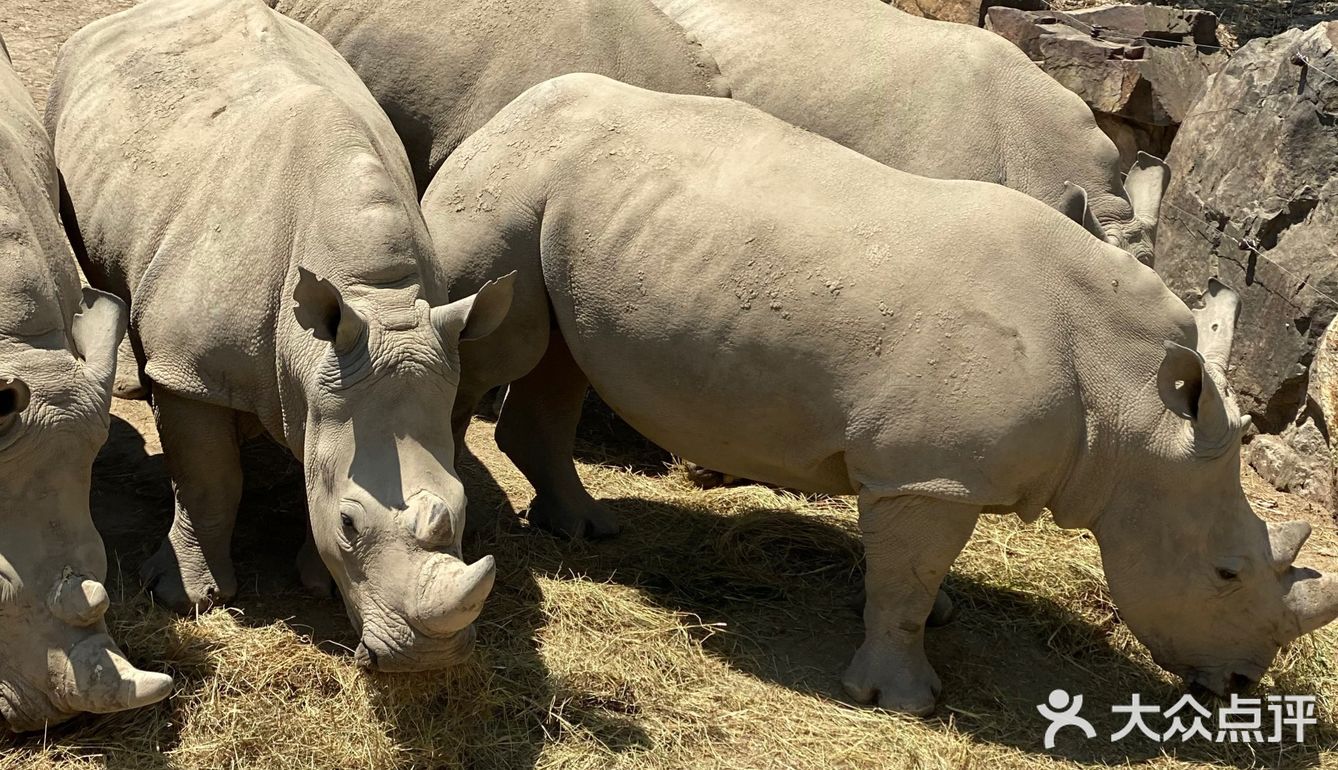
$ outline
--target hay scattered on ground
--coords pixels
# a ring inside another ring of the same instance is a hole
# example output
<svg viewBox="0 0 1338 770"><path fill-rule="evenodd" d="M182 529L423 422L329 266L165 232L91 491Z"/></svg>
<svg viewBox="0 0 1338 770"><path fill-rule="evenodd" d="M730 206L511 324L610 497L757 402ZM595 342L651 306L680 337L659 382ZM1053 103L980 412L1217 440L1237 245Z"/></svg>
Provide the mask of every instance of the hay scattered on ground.
<svg viewBox="0 0 1338 770"><path fill-rule="evenodd" d="M113 625L138 664L177 675L180 689L168 703L134 713L82 719L42 735L0 741L0 770L68 768L636 768L1054 768L1136 763L1150 767L1305 767L1337 764L1338 636L1331 629L1296 643L1285 654L1261 692L1319 693L1322 725L1304 745L1262 748L1194 742L1161 745L1133 737L1114 745L1106 738L1124 724L1110 718L1108 706L1141 691L1145 701L1170 705L1181 693L1115 618L1090 535L1000 517L985 519L948 580L961 611L956 622L929 633L930 656L944 680L945 700L933 719L917 720L853 706L840 694L839 675L860 639L861 551L850 501L803 497L754 486L700 492L676 469L657 476L583 462L581 475L624 517L625 534L607 543L564 543L534 532L510 513L527 502L530 488L490 444L490 425L478 424L470 437L486 464L470 463L466 480L474 504L500 511L499 527L472 550L495 553L501 566L497 589L481 621L481 645L473 662L445 674L372 676L357 669L339 637L314 643L302 625L249 618L245 592L237 610L213 612L197 620L176 620L132 592L116 609ZM1034 708L1055 686L1082 693L1100 736L1089 742L1064 733L1053 753L1040 747L1044 723ZM1317 533L1317 547L1332 554L1337 540L1330 526Z"/></svg>

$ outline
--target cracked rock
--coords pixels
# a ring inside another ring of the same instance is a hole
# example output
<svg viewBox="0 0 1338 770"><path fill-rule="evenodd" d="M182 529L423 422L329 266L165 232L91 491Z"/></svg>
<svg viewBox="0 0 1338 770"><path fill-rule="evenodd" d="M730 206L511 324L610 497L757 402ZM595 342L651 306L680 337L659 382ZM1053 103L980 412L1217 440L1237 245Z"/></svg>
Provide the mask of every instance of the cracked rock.
<svg viewBox="0 0 1338 770"><path fill-rule="evenodd" d="M1217 276L1241 294L1243 306L1235 337L1231 381L1241 405L1265 433L1280 433L1295 423L1307 402L1308 373L1320 338L1338 309L1338 176L1338 22L1329 22L1249 42L1213 76L1181 127L1167 160L1174 174L1162 206L1156 249L1156 268L1170 287L1193 306L1210 276Z"/></svg>

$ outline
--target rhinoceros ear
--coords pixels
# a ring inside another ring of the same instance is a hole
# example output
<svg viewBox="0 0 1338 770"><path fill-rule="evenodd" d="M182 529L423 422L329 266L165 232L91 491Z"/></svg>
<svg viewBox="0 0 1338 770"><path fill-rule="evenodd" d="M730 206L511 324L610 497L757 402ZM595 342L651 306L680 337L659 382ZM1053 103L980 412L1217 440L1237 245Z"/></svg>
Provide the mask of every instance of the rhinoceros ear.
<svg viewBox="0 0 1338 770"><path fill-rule="evenodd" d="M362 337L366 327L365 321L350 307L346 304L338 287L303 267L298 266L299 278L294 291L295 306L293 310L298 323L318 339L331 343L338 354L350 351Z"/></svg>
<svg viewBox="0 0 1338 770"><path fill-rule="evenodd" d="M1088 205L1087 193L1083 187L1067 181L1064 184L1064 192L1060 210L1071 219L1081 225L1097 238L1106 240L1106 234L1104 229L1092 213Z"/></svg>
<svg viewBox="0 0 1338 770"><path fill-rule="evenodd" d="M1217 456L1233 442L1238 441L1248 425L1248 420L1233 416L1234 410L1229 405L1224 390L1224 385L1211 376L1203 357L1197 351L1166 340L1164 358L1157 376L1158 390L1164 404L1170 411L1192 423L1195 453L1204 456Z"/></svg>
<svg viewBox="0 0 1338 770"><path fill-rule="evenodd" d="M1125 193L1134 211L1134 215L1154 231L1159 219L1159 212L1163 197L1170 181L1170 168L1164 161L1147 153L1140 151L1124 182Z"/></svg>
<svg viewBox="0 0 1338 770"><path fill-rule="evenodd" d="M116 370L117 351L128 325L128 314L125 304L113 295L87 287L83 289L81 311L73 319L71 334L79 355L83 358L86 367L98 382L109 384Z"/></svg>
<svg viewBox="0 0 1338 770"><path fill-rule="evenodd" d="M497 329L509 313L514 291L515 271L488 282L475 294L431 310L431 320L441 337L448 342L473 340L485 337Z"/></svg>

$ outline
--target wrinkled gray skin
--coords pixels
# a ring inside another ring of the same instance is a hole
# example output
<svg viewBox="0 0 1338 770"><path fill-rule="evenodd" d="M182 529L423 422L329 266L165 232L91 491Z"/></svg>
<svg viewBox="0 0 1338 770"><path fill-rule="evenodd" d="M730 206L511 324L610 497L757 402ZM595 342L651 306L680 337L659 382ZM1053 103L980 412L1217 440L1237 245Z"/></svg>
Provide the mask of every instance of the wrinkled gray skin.
<svg viewBox="0 0 1338 770"><path fill-rule="evenodd" d="M927 177L995 182L1019 190L1064 212L1070 206L1066 181L1083 188L1104 237L1150 265L1161 197L1170 176L1161 161L1142 153L1128 179L1121 183L1118 149L1098 126L1084 101L1041 70L1016 45L989 31L968 25L922 19L875 0L651 0L712 56L727 79L732 96L900 170Z"/></svg>
<svg viewBox="0 0 1338 770"><path fill-rule="evenodd" d="M151 704L170 694L171 677L134 669L107 634L106 556L89 511L91 467L108 431L110 391L117 346L125 331L126 309L115 297L82 288L57 216L57 177L49 140L0 40L0 269L0 720L14 730L38 730L84 712L106 713Z"/></svg>
<svg viewBox="0 0 1338 770"><path fill-rule="evenodd" d="M328 37L365 81L403 137L421 190L458 144L527 87L564 73L591 72L649 89L674 93L733 96L896 168L932 178L987 180L1017 189L1065 212L1078 205L1066 181L1085 189L1102 235L1150 265L1161 196L1168 178L1164 164L1145 154L1122 184L1117 149L1099 128L1084 101L1040 70L1015 45L984 29L914 17L874 0L576 0L517 3L486 0L269 0L271 5Z"/></svg>
<svg viewBox="0 0 1338 770"><path fill-rule="evenodd" d="M659 91L727 96L714 64L671 22L643 0L277 0L267 0L271 6L322 34L340 51L382 105L403 140L421 193L440 165L455 147L528 87L562 74L588 71Z"/></svg>
<svg viewBox="0 0 1338 770"><path fill-rule="evenodd" d="M612 514L582 488L571 461L574 430L587 381L627 421L657 443L731 473L813 492L857 495L866 554L866 637L843 679L854 698L917 714L933 709L940 684L924 653L923 629L941 581L982 513L1015 513L1031 521L1047 506L1061 526L1091 529L1100 544L1110 589L1124 619L1165 668L1219 692L1260 678L1282 644L1338 615L1334 578L1291 566L1309 530L1305 524L1267 525L1252 512L1239 482L1239 440L1245 424L1223 384L1237 302L1230 291L1215 285L1204 309L1193 313L1145 266L1044 205L997 184L924 179L901 173L735 101L657 94L591 75L569 75L534 87L461 145L440 171L422 201L442 272L462 291L504 270L517 272L513 311L489 339L463 349L458 407L498 383L513 382L496 429L497 442L537 489L530 518L571 532L614 527Z"/></svg>
<svg viewBox="0 0 1338 770"><path fill-rule="evenodd" d="M486 334L510 305L509 282L480 289L479 295L431 309L420 266L431 252L405 156L389 123L351 70L324 40L255 0L153 0L88 26L66 42L58 62L47 118L86 252L80 255L91 282L131 301L131 336L142 359L175 492L175 518L166 541L141 572L157 601L184 613L227 601L237 590L229 546L242 486L238 444L263 430L304 462L312 537L301 568L307 584L328 591L332 574L360 636L359 662L386 670L424 670L456 662L472 647L474 621L494 578L491 556L467 566L460 557L465 494L453 470L453 438L440 404L453 401L458 340Z"/></svg>

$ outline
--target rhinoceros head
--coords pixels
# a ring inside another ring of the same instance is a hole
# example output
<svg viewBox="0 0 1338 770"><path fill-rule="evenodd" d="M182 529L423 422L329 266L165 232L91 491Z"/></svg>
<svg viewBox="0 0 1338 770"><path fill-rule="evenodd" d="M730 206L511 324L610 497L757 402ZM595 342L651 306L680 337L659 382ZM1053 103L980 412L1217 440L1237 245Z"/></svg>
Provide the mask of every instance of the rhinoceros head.
<svg viewBox="0 0 1338 770"><path fill-rule="evenodd" d="M458 342L488 335L502 321L511 306L512 276L487 284L477 294L434 309L417 296L417 286L343 291L303 269L295 292L297 321L328 345L308 391L304 452L312 536L324 562L333 576L361 638L356 654L360 664L383 670L424 670L459 662L472 648L475 621L494 582L494 563L489 555L467 566L461 555L466 496L454 469L454 442L449 417L458 381Z"/></svg>
<svg viewBox="0 0 1338 770"><path fill-rule="evenodd" d="M1240 483L1240 440L1249 423L1226 392L1225 374L1239 302L1235 293L1213 280L1201 310L1194 311L1198 335L1197 351L1168 341L1156 386L1168 412L1148 431L1150 452L1127 468L1113 505L1095 527L1111 592L1125 622L1163 667L1219 694L1247 686L1261 677L1283 644L1338 617L1338 586L1333 577L1292 565L1311 528L1303 522L1267 523L1254 514Z"/></svg>
<svg viewBox="0 0 1338 770"><path fill-rule="evenodd" d="M89 512L91 465L107 435L109 403L117 346L127 324L124 306L116 298L86 288L82 312L74 317L69 336L62 327L34 336L0 336L0 497L5 507L0 513L0 716L15 730L39 729L82 712L104 713L137 707L164 699L173 686L170 676L135 670L108 636L104 618L109 599L103 584L107 558Z"/></svg>

